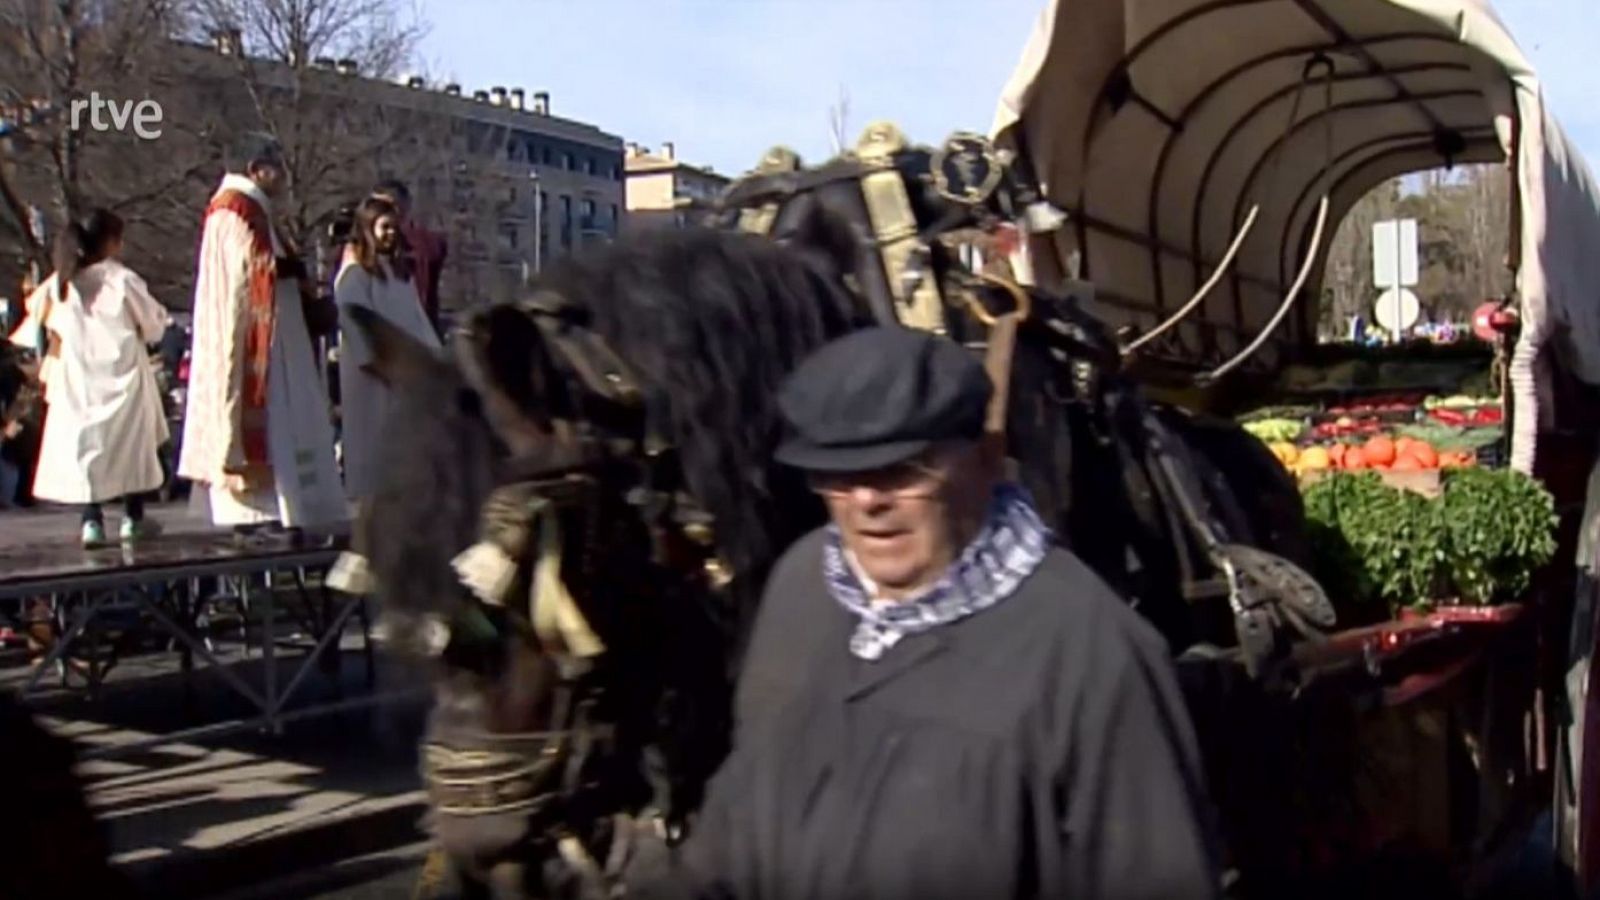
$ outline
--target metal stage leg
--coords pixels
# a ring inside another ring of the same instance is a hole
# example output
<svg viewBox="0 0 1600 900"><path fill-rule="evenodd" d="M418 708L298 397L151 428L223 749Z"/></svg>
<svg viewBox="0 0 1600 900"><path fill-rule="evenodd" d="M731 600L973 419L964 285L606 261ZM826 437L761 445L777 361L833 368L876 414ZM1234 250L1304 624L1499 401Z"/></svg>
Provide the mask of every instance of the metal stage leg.
<svg viewBox="0 0 1600 900"><path fill-rule="evenodd" d="M369 689L376 686L376 678L375 653L373 648L372 633L372 623L368 603L368 598L365 594L358 597L359 603L357 613L360 622L363 652L367 676L367 685Z"/></svg>
<svg viewBox="0 0 1600 900"><path fill-rule="evenodd" d="M266 703L265 710L265 726L274 735L282 734L282 727L278 717L278 707L276 637L276 600L270 571L266 580L266 589L259 605L262 611L263 675ZM248 605L251 591L249 582L242 584L243 596Z"/></svg>
<svg viewBox="0 0 1600 900"><path fill-rule="evenodd" d="M191 651L209 664L228 685L254 704L264 715L269 712L270 707L267 699L227 665L217 658L212 651L184 629L165 612L149 602L147 598L140 597L144 609Z"/></svg>
<svg viewBox="0 0 1600 900"><path fill-rule="evenodd" d="M291 696L316 666L321 655L332 644L337 643L341 636L345 625L361 603L359 598L352 598L346 602L310 653L302 660L297 670L278 698L274 715L281 714Z"/></svg>
<svg viewBox="0 0 1600 900"><path fill-rule="evenodd" d="M25 697L33 692L46 672L59 663L64 663L67 647L85 631L95 613L95 604L86 596L85 603L74 614L72 627L62 631L56 642L20 689L20 696ZM63 672L63 682L65 687L65 673Z"/></svg>

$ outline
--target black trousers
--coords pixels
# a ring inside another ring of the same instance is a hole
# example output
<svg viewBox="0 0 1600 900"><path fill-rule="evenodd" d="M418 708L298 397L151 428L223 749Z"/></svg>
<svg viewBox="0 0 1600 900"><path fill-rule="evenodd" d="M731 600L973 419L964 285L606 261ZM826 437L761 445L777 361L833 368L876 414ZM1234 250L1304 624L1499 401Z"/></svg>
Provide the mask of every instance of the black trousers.
<svg viewBox="0 0 1600 900"><path fill-rule="evenodd" d="M131 494L122 498L125 518L136 521L142 520L144 513L144 494ZM82 514L83 523L96 522L103 524L104 517L101 503L91 503L84 506Z"/></svg>

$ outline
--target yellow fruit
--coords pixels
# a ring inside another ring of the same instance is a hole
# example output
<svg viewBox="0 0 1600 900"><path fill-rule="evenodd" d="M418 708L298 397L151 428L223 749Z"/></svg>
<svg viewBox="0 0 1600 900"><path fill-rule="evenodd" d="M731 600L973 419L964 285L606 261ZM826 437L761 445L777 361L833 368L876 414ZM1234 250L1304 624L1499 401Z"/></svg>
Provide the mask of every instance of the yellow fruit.
<svg viewBox="0 0 1600 900"><path fill-rule="evenodd" d="M1311 446L1299 455L1299 465L1305 470L1319 470L1331 468L1332 462L1328 449L1321 446Z"/></svg>
<svg viewBox="0 0 1600 900"><path fill-rule="evenodd" d="M1276 442L1270 445L1271 450L1281 463L1287 466L1292 466L1298 458L1299 454L1297 449L1293 444L1286 442Z"/></svg>

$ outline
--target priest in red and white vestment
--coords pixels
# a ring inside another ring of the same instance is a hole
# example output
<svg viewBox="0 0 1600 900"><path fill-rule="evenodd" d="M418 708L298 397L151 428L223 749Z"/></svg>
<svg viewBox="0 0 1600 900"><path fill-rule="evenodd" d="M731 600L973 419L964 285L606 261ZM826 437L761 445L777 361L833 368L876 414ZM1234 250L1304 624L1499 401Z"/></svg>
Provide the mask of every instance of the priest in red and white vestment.
<svg viewBox="0 0 1600 900"><path fill-rule="evenodd" d="M336 464L328 398L305 321L295 263L272 225L271 200L284 192L287 178L279 145L267 135L248 135L235 150L229 169L206 212L200 248L193 311L193 347L179 474L197 483L193 501L207 511L213 523L248 530L250 526L280 526L287 529L325 529L348 520L349 515Z"/></svg>

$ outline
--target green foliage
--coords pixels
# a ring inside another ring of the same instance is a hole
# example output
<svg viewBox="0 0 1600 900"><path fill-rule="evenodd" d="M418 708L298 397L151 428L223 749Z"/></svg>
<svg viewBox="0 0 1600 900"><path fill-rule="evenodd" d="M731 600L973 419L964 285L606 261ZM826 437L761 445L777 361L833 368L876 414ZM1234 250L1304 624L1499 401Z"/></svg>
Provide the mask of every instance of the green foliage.
<svg viewBox="0 0 1600 900"><path fill-rule="evenodd" d="M1518 472L1477 469L1448 470L1440 506L1450 556L1452 581L1463 600L1484 604L1497 596L1516 596L1527 589L1532 572L1549 561L1556 549L1554 532L1557 522L1553 499L1539 484Z"/></svg>
<svg viewBox="0 0 1600 900"><path fill-rule="evenodd" d="M1333 472L1306 489L1305 506L1316 556L1316 574L1335 594L1357 601L1387 600L1391 605L1407 603L1433 595L1441 549L1434 505L1416 493L1390 488L1373 472Z"/></svg>
<svg viewBox="0 0 1600 900"><path fill-rule="evenodd" d="M1386 602L1391 608L1453 598L1479 604L1514 598L1526 590L1534 572L1554 555L1556 517L1552 498L1539 484L1515 471L1468 468L1444 472L1444 493L1436 500L1387 486L1376 472L1333 472L1306 489L1305 506L1315 553L1315 573L1335 595L1358 603Z"/></svg>

